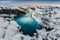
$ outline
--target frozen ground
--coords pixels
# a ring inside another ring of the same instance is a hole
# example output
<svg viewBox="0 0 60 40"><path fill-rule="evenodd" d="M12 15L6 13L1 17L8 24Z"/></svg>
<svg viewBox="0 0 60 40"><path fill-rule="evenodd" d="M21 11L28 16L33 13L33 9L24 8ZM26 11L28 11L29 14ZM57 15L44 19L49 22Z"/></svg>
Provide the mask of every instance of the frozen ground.
<svg viewBox="0 0 60 40"><path fill-rule="evenodd" d="M0 40L60 40L60 9L59 8L51 7L46 7L42 8L41 9L39 8L35 8L35 10L28 9L30 10L28 11L32 13L32 17L35 18L38 23L41 23L42 27L42 29L40 30L35 30L38 32L33 34L35 35L32 37L28 36L30 35L25 35L21 34L24 32L19 32L19 28L18 30L19 25L13 20L10 21L10 22L5 19L2 17L0 17ZM28 14L27 13L27 15L28 15ZM29 15L30 15L30 14L29 13ZM2 15L1 14L1 16L2 16Z"/></svg>

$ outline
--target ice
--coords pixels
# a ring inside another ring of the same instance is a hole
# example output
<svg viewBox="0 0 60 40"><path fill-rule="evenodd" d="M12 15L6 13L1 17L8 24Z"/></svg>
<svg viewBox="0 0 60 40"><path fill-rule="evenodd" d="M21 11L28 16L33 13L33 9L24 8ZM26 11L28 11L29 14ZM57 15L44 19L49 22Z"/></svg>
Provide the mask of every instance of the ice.
<svg viewBox="0 0 60 40"><path fill-rule="evenodd" d="M60 40L60 37L57 39Z"/></svg>
<svg viewBox="0 0 60 40"><path fill-rule="evenodd" d="M5 29L1 28L0 29L0 38L3 38L4 32L5 34Z"/></svg>
<svg viewBox="0 0 60 40"><path fill-rule="evenodd" d="M0 27L4 28L7 27L8 23L6 20L3 20L5 19L0 17L0 25L1 23Z"/></svg>
<svg viewBox="0 0 60 40"><path fill-rule="evenodd" d="M31 37L23 35L24 34L19 33L15 35L12 39L13 40L31 40Z"/></svg>
<svg viewBox="0 0 60 40"><path fill-rule="evenodd" d="M5 37L5 39L8 39L14 36L18 31L18 26L16 25L15 27L14 22L15 21L11 21L11 24L8 25L8 29L7 27L5 34L6 32ZM12 22L13 22L13 23L12 24Z"/></svg>
<svg viewBox="0 0 60 40"><path fill-rule="evenodd" d="M0 40L4 40L6 39L0 38Z"/></svg>
<svg viewBox="0 0 60 40"><path fill-rule="evenodd" d="M48 32L47 33L45 29L41 29L43 30L37 30L38 34L42 36L42 38L45 38L46 37Z"/></svg>
<svg viewBox="0 0 60 40"><path fill-rule="evenodd" d="M5 30L6 26L7 28L8 22L7 21L0 17L0 25L1 23L0 28L0 38L3 38L6 28ZM5 21L5 22L4 23L4 21Z"/></svg>
<svg viewBox="0 0 60 40"><path fill-rule="evenodd" d="M38 35L38 40L42 40L42 36L40 35Z"/></svg>
<svg viewBox="0 0 60 40"><path fill-rule="evenodd" d="M41 23L42 27L42 29L38 30L36 28L37 34L36 32L37 36L38 36L37 38L35 34L33 37L32 37L28 35L25 35L18 30L21 30L17 28L20 27L14 20L7 21L6 19L11 19L9 18L8 18L4 19L6 18L0 17L0 40L44 40L42 39L47 40L60 40L60 7L59 9L54 7L41 7L39 8L35 7L35 10L33 10L29 8L28 8L27 12L28 10L30 14L28 14L28 11L26 16L31 16L35 19L37 19L35 20L39 23ZM49 27L50 29L53 28L52 30L48 31L47 30ZM48 8L53 8L51 9ZM4 16L6 16L5 14ZM23 6L23 8L24 8L24 7ZM25 9L26 9L26 8L25 7ZM1 16L2 16L2 15L1 14ZM12 16L13 18L13 15ZM15 16L15 15L14 14L14 16ZM45 23L44 24L44 22L45 22Z"/></svg>
<svg viewBox="0 0 60 40"><path fill-rule="evenodd" d="M16 23L17 22L13 20L9 22L11 23L10 24L16 27L16 28L20 26Z"/></svg>

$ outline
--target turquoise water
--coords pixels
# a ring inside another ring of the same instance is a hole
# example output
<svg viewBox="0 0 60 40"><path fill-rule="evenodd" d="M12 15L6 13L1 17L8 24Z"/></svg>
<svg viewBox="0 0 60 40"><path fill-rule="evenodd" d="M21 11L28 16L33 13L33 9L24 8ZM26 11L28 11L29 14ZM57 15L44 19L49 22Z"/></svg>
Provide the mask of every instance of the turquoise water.
<svg viewBox="0 0 60 40"><path fill-rule="evenodd" d="M36 29L40 29L41 27L41 25L36 22L33 18L24 16L15 16L14 18L15 20L18 24L19 25L21 26L21 30L22 30L24 34L29 34L27 35L33 36L33 33L37 32L36 31Z"/></svg>

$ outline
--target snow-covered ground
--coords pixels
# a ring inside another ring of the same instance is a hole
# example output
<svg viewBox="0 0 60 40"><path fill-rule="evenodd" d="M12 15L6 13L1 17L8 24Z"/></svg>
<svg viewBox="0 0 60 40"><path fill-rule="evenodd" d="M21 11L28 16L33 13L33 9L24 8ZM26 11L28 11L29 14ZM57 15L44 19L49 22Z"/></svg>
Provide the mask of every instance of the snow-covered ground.
<svg viewBox="0 0 60 40"><path fill-rule="evenodd" d="M36 31L38 32L33 34L35 35L32 37L31 36L22 34L22 32L19 32L19 28L18 30L19 25L13 20L9 21L5 20L8 18L4 19L3 17L0 17L0 40L60 40L60 9L54 7L50 7L46 8L48 7L41 8L37 8L36 6L35 10L28 9L30 10L27 10L31 13L33 18L35 18L38 23L41 23L42 27L42 29L40 30L37 29ZM27 13L28 15L27 16L31 15ZM2 15L1 14L1 16L2 16Z"/></svg>

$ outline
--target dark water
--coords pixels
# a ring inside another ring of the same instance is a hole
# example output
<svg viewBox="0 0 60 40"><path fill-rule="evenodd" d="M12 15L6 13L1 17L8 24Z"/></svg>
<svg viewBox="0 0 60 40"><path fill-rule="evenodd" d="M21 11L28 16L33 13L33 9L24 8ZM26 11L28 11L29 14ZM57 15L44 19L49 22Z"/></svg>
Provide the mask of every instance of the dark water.
<svg viewBox="0 0 60 40"><path fill-rule="evenodd" d="M33 36L33 33L37 32L36 31L36 29L40 29L41 27L41 25L36 22L35 19L31 18L32 17L20 16L15 16L14 18L15 20L18 24L19 25L21 26L21 30L22 30L24 34L29 34L27 35Z"/></svg>

